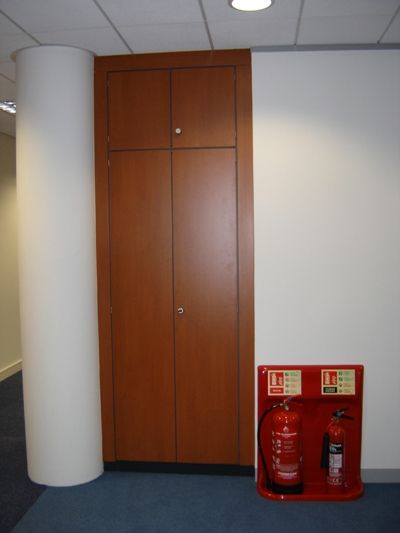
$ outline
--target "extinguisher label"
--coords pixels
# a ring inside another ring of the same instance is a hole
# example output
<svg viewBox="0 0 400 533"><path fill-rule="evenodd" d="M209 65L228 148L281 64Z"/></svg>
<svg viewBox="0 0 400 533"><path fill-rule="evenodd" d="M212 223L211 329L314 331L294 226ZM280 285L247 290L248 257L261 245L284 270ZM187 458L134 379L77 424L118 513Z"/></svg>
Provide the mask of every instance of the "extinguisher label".
<svg viewBox="0 0 400 533"><path fill-rule="evenodd" d="M321 395L355 395L355 369L321 369Z"/></svg>
<svg viewBox="0 0 400 533"><path fill-rule="evenodd" d="M342 443L330 443L329 448L329 471L327 481L328 485L335 486L340 486L343 482L343 463L344 451Z"/></svg>
<svg viewBox="0 0 400 533"><path fill-rule="evenodd" d="M283 369L281 370L268 370L268 396L276 396L287 395L289 396L300 395L302 391L302 381L301 370L287 370Z"/></svg>
<svg viewBox="0 0 400 533"><path fill-rule="evenodd" d="M284 484L291 483L299 483L301 478L300 470L302 461L299 448L299 436L297 432L293 433L285 433L277 431L273 433L272 450L273 454L272 457L275 482Z"/></svg>

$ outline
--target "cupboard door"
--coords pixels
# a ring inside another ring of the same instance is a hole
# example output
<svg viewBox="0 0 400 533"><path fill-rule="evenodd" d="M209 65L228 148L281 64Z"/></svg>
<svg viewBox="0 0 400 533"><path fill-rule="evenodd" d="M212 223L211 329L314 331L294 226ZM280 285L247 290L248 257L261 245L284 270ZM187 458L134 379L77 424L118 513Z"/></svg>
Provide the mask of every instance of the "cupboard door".
<svg viewBox="0 0 400 533"><path fill-rule="evenodd" d="M170 76L168 71L158 70L151 70L147 71L110 72L108 79L109 125L109 150L116 150L150 148L168 148L170 144Z"/></svg>
<svg viewBox="0 0 400 533"><path fill-rule="evenodd" d="M175 393L174 386L172 256L171 184L170 171L170 153L165 151L112 152L110 163L111 259L112 326L114 365L114 398L117 460L148 461L176 461L175 428Z"/></svg>
<svg viewBox="0 0 400 533"><path fill-rule="evenodd" d="M177 462L238 464L238 360L237 249L235 149L210 149L174 151L173 156L174 255L175 308L176 406L177 428ZM182 315L177 309L182 308Z"/></svg>
<svg viewBox="0 0 400 533"><path fill-rule="evenodd" d="M174 148L189 147L205 147L234 146L236 141L235 126L235 80L233 67L212 67L208 68L178 69L172 72L172 143Z"/></svg>

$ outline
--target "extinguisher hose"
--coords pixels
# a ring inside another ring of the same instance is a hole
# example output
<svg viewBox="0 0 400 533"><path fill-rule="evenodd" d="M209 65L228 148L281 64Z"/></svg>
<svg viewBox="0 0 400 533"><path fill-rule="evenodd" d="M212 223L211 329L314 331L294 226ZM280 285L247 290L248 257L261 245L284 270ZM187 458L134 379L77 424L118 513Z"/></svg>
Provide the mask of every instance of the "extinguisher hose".
<svg viewBox="0 0 400 533"><path fill-rule="evenodd" d="M262 464L266 480L266 485L269 490L272 486L271 479L269 473L268 468L263 449L261 439L261 432L263 423L269 413L276 408L282 404L276 404L265 410L260 418L258 425L257 432L257 441L258 449Z"/></svg>
<svg viewBox="0 0 400 533"><path fill-rule="evenodd" d="M329 436L328 432L325 432L323 436L322 448L321 455L320 467L323 468L328 468L329 466Z"/></svg>

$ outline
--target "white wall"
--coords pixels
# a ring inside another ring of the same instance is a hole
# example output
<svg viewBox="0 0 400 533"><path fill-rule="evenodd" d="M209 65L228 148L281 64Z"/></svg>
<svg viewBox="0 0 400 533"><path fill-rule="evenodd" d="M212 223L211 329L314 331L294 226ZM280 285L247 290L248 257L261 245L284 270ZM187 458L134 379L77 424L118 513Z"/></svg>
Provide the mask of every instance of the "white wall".
<svg viewBox="0 0 400 533"><path fill-rule="evenodd" d="M15 153L15 139L0 132L0 381L21 368L20 360L21 356L19 320L18 291L17 246L16 184Z"/></svg>
<svg viewBox="0 0 400 533"><path fill-rule="evenodd" d="M400 50L386 51L262 52L253 54L254 158L255 213L256 364L295 364L360 363L365 365L362 469L400 469L400 88Z"/></svg>

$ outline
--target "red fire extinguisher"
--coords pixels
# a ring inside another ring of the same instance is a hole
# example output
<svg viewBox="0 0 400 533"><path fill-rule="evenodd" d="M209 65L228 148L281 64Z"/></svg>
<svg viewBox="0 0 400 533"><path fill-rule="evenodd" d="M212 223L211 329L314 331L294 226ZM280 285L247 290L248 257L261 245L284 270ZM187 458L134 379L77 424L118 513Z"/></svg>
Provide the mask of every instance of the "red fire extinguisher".
<svg viewBox="0 0 400 533"><path fill-rule="evenodd" d="M344 412L349 408L343 408L333 412L331 420L327 428L323 441L323 448L321 462L321 467L327 469L326 483L329 492L340 492L344 490L346 485L345 474L345 452L346 432L341 419L355 420Z"/></svg>
<svg viewBox="0 0 400 533"><path fill-rule="evenodd" d="M257 435L258 445L266 479L267 488L278 494L297 494L302 493L303 489L302 464L302 422L299 413L290 407L289 402L292 398L287 398L282 402L274 405L265 411L260 419ZM272 470L270 475L264 454L263 445L261 441L261 430L262 424L267 415L273 411L271 426L271 448Z"/></svg>

